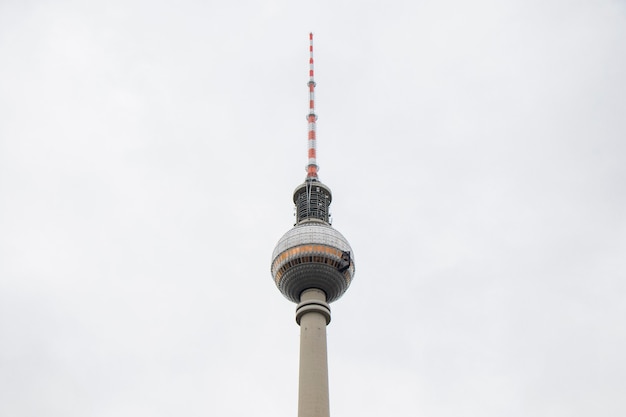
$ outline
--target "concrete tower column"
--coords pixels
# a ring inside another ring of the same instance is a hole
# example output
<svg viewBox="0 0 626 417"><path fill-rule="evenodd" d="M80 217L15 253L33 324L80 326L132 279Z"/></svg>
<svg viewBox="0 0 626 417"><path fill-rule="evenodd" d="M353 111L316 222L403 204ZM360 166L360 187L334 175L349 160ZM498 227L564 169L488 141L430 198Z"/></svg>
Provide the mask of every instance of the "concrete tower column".
<svg viewBox="0 0 626 417"><path fill-rule="evenodd" d="M330 321L330 308L326 301L326 294L320 289L309 289L302 292L296 311L296 321L301 326L300 341L299 395L298 408L298 417L329 417L329 398L327 352L326 326Z"/></svg>

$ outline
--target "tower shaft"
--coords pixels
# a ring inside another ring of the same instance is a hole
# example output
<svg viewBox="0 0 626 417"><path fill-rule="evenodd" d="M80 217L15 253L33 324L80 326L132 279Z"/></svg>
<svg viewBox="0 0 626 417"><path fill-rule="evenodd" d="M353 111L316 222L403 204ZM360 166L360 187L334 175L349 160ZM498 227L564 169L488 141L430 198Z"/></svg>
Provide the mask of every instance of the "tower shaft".
<svg viewBox="0 0 626 417"><path fill-rule="evenodd" d="M310 289L303 292L301 296L301 301L296 310L296 319L300 326L300 353L299 386L298 417L329 417L329 397L327 351L326 326L330 319L330 310L323 291L316 289Z"/></svg>

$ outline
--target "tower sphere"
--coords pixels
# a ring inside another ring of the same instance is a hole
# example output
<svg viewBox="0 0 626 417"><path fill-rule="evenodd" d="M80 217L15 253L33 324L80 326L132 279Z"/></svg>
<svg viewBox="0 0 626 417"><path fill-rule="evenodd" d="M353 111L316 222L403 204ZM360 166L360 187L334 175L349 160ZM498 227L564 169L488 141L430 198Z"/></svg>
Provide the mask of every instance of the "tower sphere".
<svg viewBox="0 0 626 417"><path fill-rule="evenodd" d="M351 248L348 242L341 233L322 220L312 218L301 221L281 237L275 248L272 256L271 273L278 288L286 298L294 302L300 302L300 295L304 290L312 288L320 289L326 293L326 301L330 303L340 298L350 285L355 272L355 266Z"/></svg>

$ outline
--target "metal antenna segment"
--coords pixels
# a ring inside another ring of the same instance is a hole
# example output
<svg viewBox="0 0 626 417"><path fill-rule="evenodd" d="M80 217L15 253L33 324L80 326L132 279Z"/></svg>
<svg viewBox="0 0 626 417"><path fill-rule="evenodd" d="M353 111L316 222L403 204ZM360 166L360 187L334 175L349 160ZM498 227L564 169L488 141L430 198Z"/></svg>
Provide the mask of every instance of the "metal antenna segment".
<svg viewBox="0 0 626 417"><path fill-rule="evenodd" d="M318 166L316 160L316 123L317 117L315 113L314 94L315 83L314 78L313 38L313 33L309 34L310 43L309 76L310 78L308 83L309 91L309 113L307 117L308 123L308 164L306 168L307 172L307 179L317 179Z"/></svg>

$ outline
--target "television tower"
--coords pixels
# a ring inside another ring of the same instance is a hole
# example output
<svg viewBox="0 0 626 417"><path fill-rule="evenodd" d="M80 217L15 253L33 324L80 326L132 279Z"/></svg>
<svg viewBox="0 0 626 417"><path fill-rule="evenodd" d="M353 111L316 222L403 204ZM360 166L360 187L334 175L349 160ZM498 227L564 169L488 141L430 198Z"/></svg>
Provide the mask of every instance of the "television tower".
<svg viewBox="0 0 626 417"><path fill-rule="evenodd" d="M296 209L296 222L293 228L283 235L278 242L272 255L271 272L276 285L285 297L296 303L296 321L300 326L300 355L298 417L329 417L329 403L326 326L332 320L329 304L342 296L352 281L355 271L354 257L348 241L330 225L329 207L332 200L331 190L319 181L316 154L316 119L314 100L314 90L316 85L314 79L313 34L310 32L309 89L308 138L308 161L305 181L294 190L293 199Z"/></svg>

